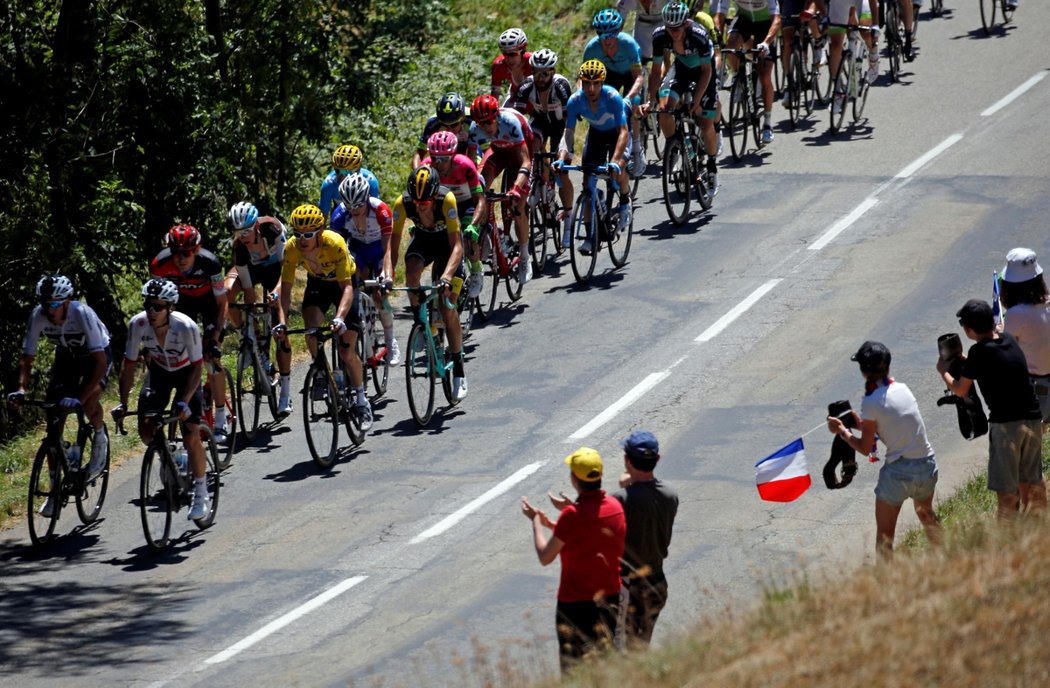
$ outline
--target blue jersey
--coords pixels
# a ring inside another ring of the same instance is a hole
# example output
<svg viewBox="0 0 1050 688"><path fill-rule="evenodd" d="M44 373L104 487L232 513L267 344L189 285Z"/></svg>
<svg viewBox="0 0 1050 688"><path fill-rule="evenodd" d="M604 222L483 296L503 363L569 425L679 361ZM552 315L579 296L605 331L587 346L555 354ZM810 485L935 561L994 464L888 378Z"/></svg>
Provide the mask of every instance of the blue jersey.
<svg viewBox="0 0 1050 688"><path fill-rule="evenodd" d="M601 61L609 72L625 75L630 75L632 66L641 64L641 49L636 40L629 34L620 31L618 37L616 53L611 57L607 55L602 46L598 36L593 37L586 46L583 56L584 61L595 59Z"/></svg>
<svg viewBox="0 0 1050 688"><path fill-rule="evenodd" d="M570 97L566 108L568 128L575 128L575 124L580 118L588 121L592 129L600 131L611 131L627 125L627 110L623 98L616 90L609 86L603 85L596 109L592 109L582 89L578 90Z"/></svg>
<svg viewBox="0 0 1050 688"><path fill-rule="evenodd" d="M335 170L332 170L324 179L321 186L319 206L326 217L330 214L333 205L339 202L338 193L338 187L342 180L338 178ZM377 179L374 174L364 167L355 170L368 180L370 188L370 196L379 198L379 184Z"/></svg>

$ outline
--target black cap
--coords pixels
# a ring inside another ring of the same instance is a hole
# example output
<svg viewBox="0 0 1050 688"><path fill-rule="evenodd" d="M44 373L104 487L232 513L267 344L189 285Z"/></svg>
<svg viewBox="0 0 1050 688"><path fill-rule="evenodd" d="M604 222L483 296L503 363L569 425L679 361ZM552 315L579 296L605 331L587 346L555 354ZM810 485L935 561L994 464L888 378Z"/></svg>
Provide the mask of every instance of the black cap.
<svg viewBox="0 0 1050 688"><path fill-rule="evenodd" d="M859 363L862 372L875 372L881 370L888 369L891 361L891 354L887 347L882 343L873 341L865 341L857 351L851 356L851 360Z"/></svg>
<svg viewBox="0 0 1050 688"><path fill-rule="evenodd" d="M978 333L984 333L991 332L994 328L994 318L991 305L985 301L978 299L970 299L956 314L961 325L968 327Z"/></svg>

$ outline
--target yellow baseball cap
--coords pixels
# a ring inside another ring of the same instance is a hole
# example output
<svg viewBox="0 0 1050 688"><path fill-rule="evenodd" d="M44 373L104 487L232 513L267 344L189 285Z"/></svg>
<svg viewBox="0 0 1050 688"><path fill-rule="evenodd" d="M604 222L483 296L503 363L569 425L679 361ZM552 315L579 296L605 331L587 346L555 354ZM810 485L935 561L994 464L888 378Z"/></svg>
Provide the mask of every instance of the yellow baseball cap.
<svg viewBox="0 0 1050 688"><path fill-rule="evenodd" d="M591 482L598 480L602 477L603 466L601 457L597 451L588 447L581 447L565 458L565 463L570 466L572 472L579 480Z"/></svg>

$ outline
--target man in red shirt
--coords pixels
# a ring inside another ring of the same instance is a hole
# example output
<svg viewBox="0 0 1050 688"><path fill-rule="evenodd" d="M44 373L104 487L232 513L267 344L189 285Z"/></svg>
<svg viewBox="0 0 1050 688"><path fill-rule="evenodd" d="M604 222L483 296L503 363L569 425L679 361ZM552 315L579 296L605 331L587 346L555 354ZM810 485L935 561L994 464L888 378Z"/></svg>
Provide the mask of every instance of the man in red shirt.
<svg viewBox="0 0 1050 688"><path fill-rule="evenodd" d="M616 633L621 584L619 576L620 561L623 555L626 530L624 511L619 502L601 490L602 461L598 451L582 446L564 460L570 467L570 479L578 494L576 501L551 496L551 501L561 512L556 523L552 522L543 511L535 508L523 496L521 510L532 521L534 544L540 563L546 566L560 555L562 565L557 601L556 623L562 671L567 670L578 660L596 648L609 647ZM543 527L554 530L549 539Z"/></svg>

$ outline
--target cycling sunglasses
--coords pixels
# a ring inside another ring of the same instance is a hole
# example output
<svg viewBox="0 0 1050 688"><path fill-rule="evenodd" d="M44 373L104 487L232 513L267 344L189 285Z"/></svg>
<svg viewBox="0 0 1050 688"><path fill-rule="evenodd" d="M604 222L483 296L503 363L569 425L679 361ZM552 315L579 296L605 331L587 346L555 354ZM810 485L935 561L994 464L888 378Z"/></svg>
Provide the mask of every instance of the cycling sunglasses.
<svg viewBox="0 0 1050 688"><path fill-rule="evenodd" d="M434 163L449 163L452 159L452 155L434 155L430 157Z"/></svg>
<svg viewBox="0 0 1050 688"><path fill-rule="evenodd" d="M176 257L191 257L195 255L196 251L191 249L192 250L172 250L172 255Z"/></svg>
<svg viewBox="0 0 1050 688"><path fill-rule="evenodd" d="M506 57L511 57L520 56L522 53L522 51L503 51L504 52L502 54Z"/></svg>
<svg viewBox="0 0 1050 688"><path fill-rule="evenodd" d="M148 301L144 303L144 310L154 312L159 312L167 309L169 305L165 302L150 302Z"/></svg>
<svg viewBox="0 0 1050 688"><path fill-rule="evenodd" d="M55 310L61 307L66 301L48 301L41 304L43 308L51 310Z"/></svg>
<svg viewBox="0 0 1050 688"><path fill-rule="evenodd" d="M620 32L609 32L605 33L599 33L598 35L599 39L603 40L612 39L618 38Z"/></svg>
<svg viewBox="0 0 1050 688"><path fill-rule="evenodd" d="M425 200L418 200L413 203L418 206L429 207L433 203L433 199L427 199Z"/></svg>
<svg viewBox="0 0 1050 688"><path fill-rule="evenodd" d="M555 72L553 69L538 69L534 70L534 77L549 78L553 76Z"/></svg>
<svg viewBox="0 0 1050 688"><path fill-rule="evenodd" d="M248 239L254 231L254 226L251 227L235 229L234 232L242 239Z"/></svg>
<svg viewBox="0 0 1050 688"><path fill-rule="evenodd" d="M301 232L299 231L293 231L294 236L300 239L307 240L311 239L322 231L321 229L317 229L319 230Z"/></svg>

